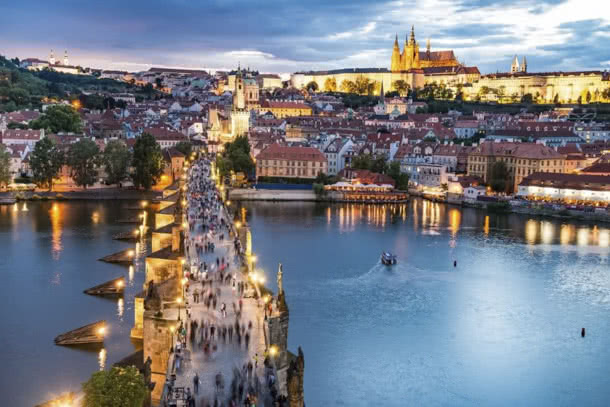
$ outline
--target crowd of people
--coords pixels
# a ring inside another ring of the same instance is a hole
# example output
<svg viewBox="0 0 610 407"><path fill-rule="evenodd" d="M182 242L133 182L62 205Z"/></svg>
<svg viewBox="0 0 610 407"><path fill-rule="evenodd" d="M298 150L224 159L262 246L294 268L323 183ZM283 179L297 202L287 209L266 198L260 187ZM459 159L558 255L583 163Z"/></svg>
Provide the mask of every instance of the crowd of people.
<svg viewBox="0 0 610 407"><path fill-rule="evenodd" d="M175 371L176 376L190 376L187 372L192 373L192 382L187 384L183 394L187 407L287 406L285 397L279 396L274 370L266 350L261 349L261 332L257 329L258 301L248 299L255 296L255 288L244 276L241 270L242 262L242 249L219 193L211 177L210 161L203 157L192 164L188 173L188 187L185 192L187 201L186 210L188 227L185 232L185 244L188 272L183 282L186 312L186 318L181 321L177 332L178 340L174 349ZM203 365L197 367L191 362L193 353L203 355ZM246 312L244 301L253 301L255 312ZM231 356L218 356L220 352L231 352ZM230 386L225 386L225 376L230 378ZM202 386L202 377L207 380L207 386ZM235 238L230 242L231 234Z"/></svg>

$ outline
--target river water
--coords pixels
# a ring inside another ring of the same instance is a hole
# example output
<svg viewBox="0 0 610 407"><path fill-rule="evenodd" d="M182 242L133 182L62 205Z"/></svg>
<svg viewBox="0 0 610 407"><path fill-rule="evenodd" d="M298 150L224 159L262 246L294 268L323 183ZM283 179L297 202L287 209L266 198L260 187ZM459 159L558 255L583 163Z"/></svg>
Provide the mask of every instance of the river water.
<svg viewBox="0 0 610 407"><path fill-rule="evenodd" d="M65 391L79 391L81 383L87 380L93 371L107 367L138 349L138 344L131 342L129 335L134 316L133 301L135 293L141 291L144 278L144 263L140 258L145 254L146 244L138 244L136 264L130 268L96 261L101 257L129 247L135 247L135 243L113 240L112 236L122 231L134 229L137 225L117 223L118 219L136 216L138 212L126 208L137 206L140 202L91 201L87 202L39 202L0 207L0 320L2 333L0 337L0 382L1 406L30 406L50 399ZM107 320L109 330L103 347L62 347L54 345L53 339L59 334L101 319ZM112 300L86 295L83 290L120 276L125 276L127 284L124 298Z"/></svg>
<svg viewBox="0 0 610 407"><path fill-rule="evenodd" d="M492 215L473 209L460 209L417 199L403 206L326 205L302 203L249 203L244 205L252 231L252 246L259 266L275 289L275 275L279 261L284 267L284 286L290 311L289 346L294 352L300 344L305 352L305 390L307 406L345 405L350 406L538 406L610 406L610 266L608 262L610 238L608 225L580 224L516 215ZM397 253L399 265L389 268L378 264L381 250ZM587 337L581 338L581 327L586 327Z"/></svg>
<svg viewBox="0 0 610 407"><path fill-rule="evenodd" d="M610 231L607 225L570 224L516 215L488 215L484 212L416 200L403 206L322 205L303 203L249 203L244 205L252 231L252 244L261 268L274 288L278 261L284 264L284 285L290 310L290 346L294 351L301 344L305 353L305 386L307 406L424 406L522 405L553 406L569 405L610 406L610 267L608 263ZM133 323L133 296L141 289L145 271L139 256L133 269L96 261L100 257L135 245L111 239L113 235L136 226L117 223L137 202L90 202L42 202L0 207L0 323L0 390L5 406L32 406L64 391L75 390L97 369L107 367L138 349L128 336ZM103 348L86 349L54 346L54 336L99 319L106 319L111 327ZM84 295L82 290L122 275L129 281L123 302ZM378 264L381 250L390 250L398 255L399 264L389 269ZM579 337L582 326L587 328L587 338ZM144 255L146 244L142 244L138 256Z"/></svg>

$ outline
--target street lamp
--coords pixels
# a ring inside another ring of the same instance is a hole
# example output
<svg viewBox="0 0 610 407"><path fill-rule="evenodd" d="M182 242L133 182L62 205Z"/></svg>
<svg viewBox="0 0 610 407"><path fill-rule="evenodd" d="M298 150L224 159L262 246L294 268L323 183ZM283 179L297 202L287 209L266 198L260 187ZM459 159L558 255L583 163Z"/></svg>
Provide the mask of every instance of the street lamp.
<svg viewBox="0 0 610 407"><path fill-rule="evenodd" d="M178 321L182 320L181 319L180 314L181 316L181 311L182 297L177 297L176 301L178 305L179 313L178 317Z"/></svg>

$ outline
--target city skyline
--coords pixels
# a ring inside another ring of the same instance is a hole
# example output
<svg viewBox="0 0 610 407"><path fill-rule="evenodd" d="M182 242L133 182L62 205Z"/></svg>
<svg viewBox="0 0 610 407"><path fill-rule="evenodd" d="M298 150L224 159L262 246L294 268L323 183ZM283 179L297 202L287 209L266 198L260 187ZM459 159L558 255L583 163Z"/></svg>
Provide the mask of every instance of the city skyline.
<svg viewBox="0 0 610 407"><path fill-rule="evenodd" d="M62 0L51 5L34 0L3 5L0 20L3 31L0 53L8 56L46 58L52 48L58 56L67 48L73 64L98 68L138 71L154 66L217 69L229 69L240 63L266 72L288 73L303 70L332 69L350 67L387 67L395 34L401 44L413 24L421 47L430 39L434 50L453 49L459 61L478 66L482 73L507 72L514 55L526 55L532 71L604 70L610 67L610 50L604 46L610 36L610 19L599 11L605 7L601 1L588 1L586 7L574 0L541 2L533 6L521 0L485 1L481 0L389 1L379 2L353 1L348 4L328 4L316 1L303 5L296 2L253 4L244 1L187 3L183 2L105 2L92 7L76 7ZM34 26L23 21L37 21Z"/></svg>

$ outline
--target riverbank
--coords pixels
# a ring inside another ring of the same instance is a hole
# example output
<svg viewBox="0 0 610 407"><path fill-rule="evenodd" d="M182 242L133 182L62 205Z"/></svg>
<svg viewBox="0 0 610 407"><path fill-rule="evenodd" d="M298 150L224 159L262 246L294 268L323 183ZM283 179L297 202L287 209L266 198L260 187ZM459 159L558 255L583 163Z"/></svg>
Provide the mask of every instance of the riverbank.
<svg viewBox="0 0 610 407"><path fill-rule="evenodd" d="M369 195L363 198L362 195L354 192L328 191L322 196L317 196L313 190L292 190L270 189L231 189L229 192L229 199L235 201L279 201L322 202L349 203L368 203L372 204L395 203L401 203L408 202L408 196L406 193L402 194L397 193Z"/></svg>
<svg viewBox="0 0 610 407"><path fill-rule="evenodd" d="M92 189L77 191L56 192L54 191L12 191L0 192L0 203L11 204L18 200L114 200L152 200L161 194L157 191L144 191L132 189L110 188Z"/></svg>
<svg viewBox="0 0 610 407"><path fill-rule="evenodd" d="M590 222L603 222L610 223L610 212L607 211L603 212L587 212L583 210L559 209L555 209L549 206L526 200L496 201L467 201L463 199L450 196L446 198L437 196L430 196L412 191L409 191L411 195L416 196L429 201L443 203L456 206L467 207L483 210L492 213L512 213L540 217L545 217L558 219L571 220Z"/></svg>

